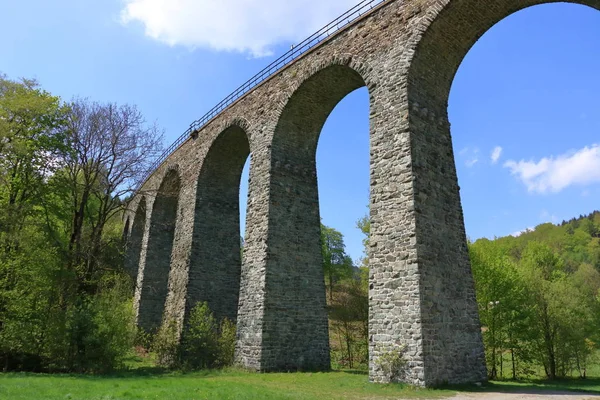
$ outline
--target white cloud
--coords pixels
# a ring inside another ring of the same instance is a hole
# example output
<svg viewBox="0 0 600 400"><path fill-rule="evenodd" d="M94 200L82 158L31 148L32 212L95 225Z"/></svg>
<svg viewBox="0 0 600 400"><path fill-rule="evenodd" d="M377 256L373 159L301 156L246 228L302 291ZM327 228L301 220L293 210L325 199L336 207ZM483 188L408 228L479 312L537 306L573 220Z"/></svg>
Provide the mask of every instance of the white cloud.
<svg viewBox="0 0 600 400"><path fill-rule="evenodd" d="M596 183L600 183L600 145L596 144L579 150L569 152L555 157L554 156L542 158L539 162L522 160L520 161L509 160L504 163L504 167L509 168L512 175L514 175L526 185L529 192L545 193L552 192L556 193L570 186L584 186Z"/></svg>
<svg viewBox="0 0 600 400"><path fill-rule="evenodd" d="M459 156L464 159L464 161L465 165L469 168L473 167L479 160L479 148L475 147L471 148L472 147L465 147L458 152Z"/></svg>
<svg viewBox="0 0 600 400"><path fill-rule="evenodd" d="M471 167L473 167L479 160L477 156L475 156L465 161L465 165L470 168Z"/></svg>
<svg viewBox="0 0 600 400"><path fill-rule="evenodd" d="M503 149L499 146L496 146L493 150L491 154L491 160L492 164L496 164L498 161L501 155Z"/></svg>
<svg viewBox="0 0 600 400"><path fill-rule="evenodd" d="M517 237L525 233L533 231L534 229L533 227L529 227L524 229L510 234L510 236Z"/></svg>
<svg viewBox="0 0 600 400"><path fill-rule="evenodd" d="M464 157L466 158L465 163L465 165L469 168L473 167L479 160L479 148L475 147L471 149L471 148L467 147L462 150L459 154Z"/></svg>
<svg viewBox="0 0 600 400"><path fill-rule="evenodd" d="M233 51L259 56L269 55L274 45L289 42L296 43L319 29L328 22L358 3L361 0L263 0L259 2L255 0L125 0L125 5L121 13L121 21L126 24L136 21L143 24L147 36L172 46L180 45L192 48L206 48L222 51Z"/></svg>

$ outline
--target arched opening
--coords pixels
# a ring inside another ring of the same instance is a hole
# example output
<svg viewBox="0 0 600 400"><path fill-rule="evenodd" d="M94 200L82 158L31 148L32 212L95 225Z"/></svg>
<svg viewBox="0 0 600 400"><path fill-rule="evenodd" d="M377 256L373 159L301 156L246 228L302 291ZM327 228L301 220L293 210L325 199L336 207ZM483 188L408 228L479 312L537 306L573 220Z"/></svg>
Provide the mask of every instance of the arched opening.
<svg viewBox="0 0 600 400"><path fill-rule="evenodd" d="M235 322L237 315L241 269L240 232L240 207L239 203L240 183L243 168L250 153L248 137L243 128L233 125L222 132L213 143L204 161L198 178L193 239L187 294L186 315L197 302L206 301L217 319L227 318Z"/></svg>
<svg viewBox="0 0 600 400"><path fill-rule="evenodd" d="M475 0L452 0L431 8L420 30L425 32L418 41L408 73L408 102L414 194L417 241L416 245L420 261L420 285L424 290L420 307L425 383L432 384L443 382L457 383L486 379L480 328L466 243L466 238L448 119L448 97L455 73L469 49L493 25L515 12L530 6L550 2L537 0L521 1L484 2ZM590 0L573 2L600 8L600 2Z"/></svg>
<svg viewBox="0 0 600 400"><path fill-rule="evenodd" d="M138 205L133 219L133 223L131 227L131 231L128 230L129 226L129 218L127 219L126 230L126 253L125 264L126 272L131 276L134 283L136 282L139 268L141 249L144 232L146 224L146 200L143 196Z"/></svg>
<svg viewBox="0 0 600 400"><path fill-rule="evenodd" d="M164 178L157 193L152 209L148 242L140 296L138 315L138 326L150 332L159 328L161 323L168 290L168 282L177 214L180 186L180 179L177 170L170 170Z"/></svg>
<svg viewBox="0 0 600 400"><path fill-rule="evenodd" d="M358 72L345 65L333 65L319 71L305 81L291 97L282 112L275 130L271 149L269 229L268 234L269 258L266 270L265 287L266 296L262 330L263 338L262 369L267 370L304 369L324 370L330 368L330 354L324 278L321 252L319 199L317 183L316 156L317 143L323 127L328 117L337 104L347 95L357 89L365 86L365 82Z"/></svg>
<svg viewBox="0 0 600 400"><path fill-rule="evenodd" d="M600 80L596 77L600 66L600 46L596 40L600 33L600 14L595 9L577 4L554 3L534 6L510 15L489 29L468 52L454 77L448 101L448 110L467 235L473 241L483 237L491 239L519 233L545 222L557 223L596 210L600 194L594 185L593 152L584 151L598 142L597 136L599 119L596 112L600 99ZM572 172L569 168L553 169L564 158L565 165L582 164ZM540 174L528 179L526 172L540 167ZM592 155L591 160L584 160L585 154ZM586 174L591 180L585 181Z"/></svg>
<svg viewBox="0 0 600 400"><path fill-rule="evenodd" d="M320 213L323 224L340 231L343 235L347 253L357 265L365 255L363 240L365 236L357 227L357 221L368 213L369 193L369 92L365 86L346 95L335 107L327 119L319 137L316 156L319 196Z"/></svg>
<svg viewBox="0 0 600 400"><path fill-rule="evenodd" d="M359 228L358 224L368 220L369 189L370 170L369 165L369 104L370 100L368 87L362 87L345 96L335 107L325 122L318 140L316 163L318 182L319 207L322 226L321 240L328 309L331 364L333 369L362 369L368 365L368 270L361 267L367 267L368 260L365 242L365 231Z"/></svg>
<svg viewBox="0 0 600 400"><path fill-rule="evenodd" d="M482 278L491 271L492 260L482 261L475 255L499 245L503 247L502 254L507 260L501 269L517 279L525 264L523 258L532 236L565 261L561 268L567 282L592 263L585 250L570 252L568 243L577 236L582 243L594 245L593 229L589 240L581 229L575 235L563 233L575 226L564 222L596 210L600 199L599 175L600 155L594 148L598 141L599 117L596 112L600 99L599 58L600 12L579 4L555 3L538 5L521 10L503 19L487 31L468 52L461 63L453 80L448 102L448 109L466 231L472 245L471 250L488 372L490 379L519 378L528 359L541 368L540 374L552 377L569 374L564 366L576 357L569 351L577 344L554 345L551 338L545 348L553 352L534 351L526 355L518 350L528 347L524 329L515 324L522 316L518 311L528 309L528 302L510 303L513 298L502 289L501 276L488 283ZM585 332L590 320L577 325L568 323L567 331ZM557 294L554 301L563 304L562 312L573 314ZM541 286L547 282L526 283L526 291ZM543 336L543 331L534 331L528 338ZM570 292L566 296L572 298L580 293ZM548 321L557 321L550 312ZM583 218L580 222L589 222L594 219ZM525 230L536 230L529 235Z"/></svg>

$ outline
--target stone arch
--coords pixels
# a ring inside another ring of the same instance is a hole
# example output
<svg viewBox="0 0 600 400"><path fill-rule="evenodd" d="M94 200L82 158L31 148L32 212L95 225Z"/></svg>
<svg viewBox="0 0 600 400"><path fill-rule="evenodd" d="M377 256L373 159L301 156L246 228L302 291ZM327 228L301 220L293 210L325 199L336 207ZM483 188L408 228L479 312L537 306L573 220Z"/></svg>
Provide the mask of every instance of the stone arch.
<svg viewBox="0 0 600 400"><path fill-rule="evenodd" d="M272 143L272 164L285 160L289 152L303 151L302 156L309 158L315 155L320 132L328 117L338 103L347 95L357 89L368 85L360 73L351 66L352 62L351 58L344 58L317 68L293 90L292 94L281 109L273 136Z"/></svg>
<svg viewBox="0 0 600 400"><path fill-rule="evenodd" d="M247 137L247 141L249 141L251 131L251 127L249 122L244 118L238 117L234 117L227 120L221 130L221 134L215 139L215 143L224 133L224 131L230 128L236 128L240 129L244 131ZM214 146L214 141L213 144Z"/></svg>
<svg viewBox="0 0 600 400"><path fill-rule="evenodd" d="M344 97L356 89L366 86L365 80L357 70L351 67L352 61L349 57L325 65L321 65L305 79L299 85L282 108L273 135L270 152L270 182L267 244L269 249L265 280L266 297L262 325L263 342L262 365L264 370L312 369L325 370L330 368L329 342L324 279L322 267L320 236L320 221L316 166L316 150L321 130L331 112Z"/></svg>
<svg viewBox="0 0 600 400"><path fill-rule="evenodd" d="M408 81L409 100L413 108L429 118L444 118L447 113L447 101L454 76L466 54L479 38L494 25L510 15L523 9L536 5L560 2L572 3L584 5L600 10L600 0L505 0L501 1L455 0L444 0L434 7L430 7L421 25L415 30L419 33L413 42L414 54L410 66Z"/></svg>
<svg viewBox="0 0 600 400"><path fill-rule="evenodd" d="M126 271L132 278L134 283L136 282L139 268L141 251L144 232L146 224L146 199L142 195L133 217L133 223L130 224L131 217L128 216L125 230L126 240L126 252L125 265Z"/></svg>
<svg viewBox="0 0 600 400"><path fill-rule="evenodd" d="M422 376L417 378L427 385L434 385L443 382L455 383L485 380L486 374L480 326L466 241L466 237L448 118L448 97L455 74L468 51L485 32L500 20L524 8L554 1L540 0L510 0L496 1L466 0L446 0L430 3L411 30L414 34L405 53L412 54L406 77L406 90L408 126L410 137L412 186L414 203L415 243L418 262L420 299L419 309ZM573 2L600 8L600 0L582 0ZM371 364L372 377L378 375Z"/></svg>
<svg viewBox="0 0 600 400"><path fill-rule="evenodd" d="M160 326L168 290L168 282L178 206L181 184L177 166L167 168L152 207L145 264L141 286L138 316L138 325L147 331L154 331Z"/></svg>
<svg viewBox="0 0 600 400"><path fill-rule="evenodd" d="M239 199L240 181L244 165L250 154L249 140L246 131L247 125L244 120L236 119L229 122L212 143L203 161L197 183L192 249L188 279L186 306L186 316L194 305L201 301L207 301L211 310L218 319L226 318L235 321L237 317L241 267L240 218Z"/></svg>

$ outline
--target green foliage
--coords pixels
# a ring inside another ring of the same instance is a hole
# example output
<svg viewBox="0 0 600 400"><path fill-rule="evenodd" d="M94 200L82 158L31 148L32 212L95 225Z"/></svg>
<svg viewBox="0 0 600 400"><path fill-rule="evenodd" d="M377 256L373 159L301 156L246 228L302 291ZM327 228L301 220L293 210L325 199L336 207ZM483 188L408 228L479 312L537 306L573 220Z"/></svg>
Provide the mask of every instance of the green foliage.
<svg viewBox="0 0 600 400"><path fill-rule="evenodd" d="M346 254L343 236L340 232L333 228L321 224L321 239L323 266L324 273L328 288L330 299L332 298L334 289L336 283L353 275L353 263L351 258Z"/></svg>
<svg viewBox="0 0 600 400"><path fill-rule="evenodd" d="M180 366L180 351L181 353L179 330L177 322L172 320L162 324L159 330L154 335L147 333L139 334L142 339L150 336L152 345L151 343L150 349L156 354L157 362L160 366L168 368L176 368Z"/></svg>
<svg viewBox="0 0 600 400"><path fill-rule="evenodd" d="M60 300L61 292L56 282L61 276L59 268L48 271L47 265L37 266L39 252L31 254L23 265L22 277L12 290L3 292L4 296L8 297L3 315L3 325L0 331L0 358L3 362L4 369L51 371L106 372L121 366L125 356L132 346L134 331L132 308L129 295L120 287L111 287L92 297L81 297L69 304Z"/></svg>
<svg viewBox="0 0 600 400"><path fill-rule="evenodd" d="M352 260L346 255L343 236L340 232L332 228L321 225L321 242L322 240L325 278L328 288L328 300L330 335L331 358L334 368L351 368L366 369L368 364L368 281L369 275L367 266L356 268L352 266ZM361 221L368 227L368 220L365 216Z"/></svg>
<svg viewBox="0 0 600 400"><path fill-rule="evenodd" d="M125 358L132 346L135 333L134 318L132 305L127 296L124 296L119 288L113 288L96 296L81 300L71 309L65 320L65 345L67 352L64 356L68 363L62 369L83 372L94 372L105 373L122 366Z"/></svg>
<svg viewBox="0 0 600 400"><path fill-rule="evenodd" d="M224 318L220 326L220 334L218 338L218 343L219 353L216 362L217 366L224 367L234 365L234 358L236 338L237 328L235 323L226 318Z"/></svg>
<svg viewBox="0 0 600 400"><path fill-rule="evenodd" d="M371 227L370 226L370 220L369 215L365 215L365 216L361 218L356 222L356 226L363 234L365 236L362 241L364 250L364 256L361 261L361 265L366 268L368 264L369 240Z"/></svg>
<svg viewBox="0 0 600 400"><path fill-rule="evenodd" d="M582 377L586 376L589 365L599 339L598 335L600 308L599 296L600 284L600 274L595 252L597 248L596 237L600 223L600 213L594 212L588 216L566 222L561 225L543 224L517 237L500 238L493 241L482 239L470 244L469 249L479 308L489 373L491 378L504 376L503 369L505 362L512 378L531 375L540 367L549 378L570 376L575 373Z"/></svg>
<svg viewBox="0 0 600 400"><path fill-rule="evenodd" d="M124 272L123 263L122 216L123 206L120 197L141 168L141 155L153 145L152 131L140 129L141 120L133 107L95 106L96 115L102 114L104 123L101 128L91 123L83 101L66 104L43 90L33 80L12 81L0 75L0 367L4 370L103 372L119 367L132 345L134 337L130 279Z"/></svg>
<svg viewBox="0 0 600 400"><path fill-rule="evenodd" d="M196 305L191 311L188 324L185 328L184 332L182 336L181 351L182 360L185 367L191 369L201 369L210 368L216 365L219 354L219 343L218 326L216 321L206 302L203 302Z"/></svg>
<svg viewBox="0 0 600 400"><path fill-rule="evenodd" d="M406 346L402 346L396 349L381 353L376 362L377 367L382 370L384 376L388 382L398 382L402 378L407 362L404 357L404 353L406 349Z"/></svg>
<svg viewBox="0 0 600 400"><path fill-rule="evenodd" d="M184 327L182 334L179 337L179 327L175 321L165 322L154 337L152 349L156 354L160 365L169 368L177 368L187 370L192 370L227 367L233 364L235 346L236 326L233 322L225 318L218 324L206 302L200 302L191 310L188 322Z"/></svg>

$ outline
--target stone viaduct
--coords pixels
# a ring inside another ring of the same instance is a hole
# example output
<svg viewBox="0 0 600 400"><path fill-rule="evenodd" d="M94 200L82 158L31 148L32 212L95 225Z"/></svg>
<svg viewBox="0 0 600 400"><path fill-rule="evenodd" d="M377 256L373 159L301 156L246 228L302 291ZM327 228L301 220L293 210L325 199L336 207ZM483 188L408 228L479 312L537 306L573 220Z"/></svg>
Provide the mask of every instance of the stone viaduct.
<svg viewBox="0 0 600 400"><path fill-rule="evenodd" d="M321 128L337 103L355 89L367 86L370 98L370 210L371 214L369 320L370 379L376 383L388 380L380 362L381 356L401 350L407 363L400 379L420 386L486 380L483 346L469 260L447 112L448 96L455 72L468 50L492 25L520 9L549 1L533 0L385 0L314 47L301 54L192 133L150 175L131 202L126 216L129 239L127 262L137 273L135 304L139 326L152 330L168 319L183 323L196 301L207 301L217 317L237 319L236 364L258 371L328 369L330 365L325 292L320 249L320 224L315 154ZM241 172L247 157L251 156L244 253L241 258L238 201ZM600 0L583 0L577 2L600 10Z"/></svg>

